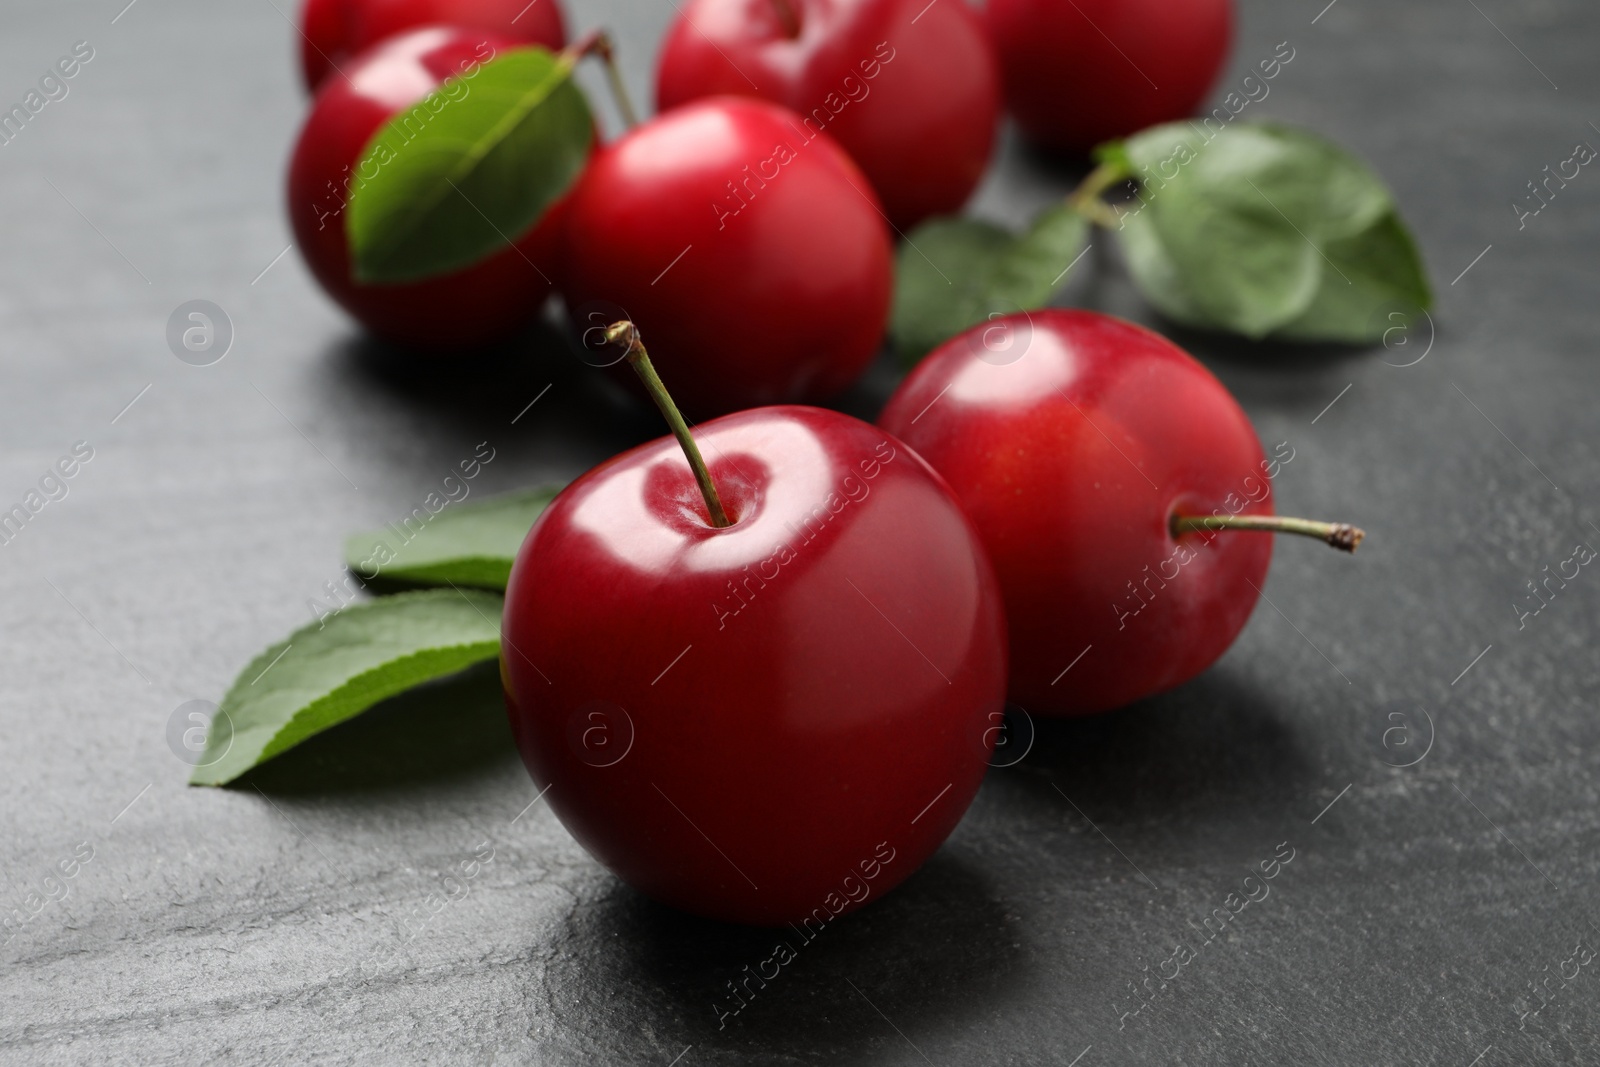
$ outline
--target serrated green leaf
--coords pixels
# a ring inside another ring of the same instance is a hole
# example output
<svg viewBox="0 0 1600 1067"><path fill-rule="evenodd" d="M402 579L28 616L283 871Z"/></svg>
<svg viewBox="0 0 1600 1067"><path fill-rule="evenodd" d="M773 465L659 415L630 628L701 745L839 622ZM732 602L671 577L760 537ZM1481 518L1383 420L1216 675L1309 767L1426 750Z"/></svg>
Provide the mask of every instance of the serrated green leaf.
<svg viewBox="0 0 1600 1067"><path fill-rule="evenodd" d="M1156 306L1178 305L1191 309L1190 324L1223 328L1258 339L1302 312L1312 301L1320 284L1323 262L1317 248L1289 228L1290 241L1284 238L1281 218L1263 201L1233 210L1219 210L1207 200L1206 189L1172 184L1142 211L1124 217L1123 231L1142 244L1159 246L1170 271L1160 278L1166 285L1158 290L1157 278L1140 274L1132 256L1128 264L1141 288Z"/></svg>
<svg viewBox="0 0 1600 1067"><path fill-rule="evenodd" d="M582 92L571 82L572 60L539 47L506 52L466 76L452 79L415 106L394 116L369 142L354 173L362 178L353 190L346 218L354 277L367 283L400 283L455 271L497 252L527 231L570 186L586 163L593 136L592 118Z"/></svg>
<svg viewBox="0 0 1600 1067"><path fill-rule="evenodd" d="M1157 230L1148 220L1140 222L1141 216L1125 215L1122 227L1117 232L1131 274L1145 296L1162 314L1176 322L1201 328L1210 324L1207 316L1193 303L1181 281L1180 270L1172 260Z"/></svg>
<svg viewBox="0 0 1600 1067"><path fill-rule="evenodd" d="M1358 342L1376 340L1389 325L1382 311L1406 304L1419 313L1432 301L1421 260L1384 184L1364 163L1316 135L1280 125L1242 123L1209 132L1191 123L1172 123L1101 148L1105 158L1120 161L1141 184L1140 201L1123 210L1119 233L1135 282L1162 313L1184 324L1239 333L1254 338L1277 336L1292 340Z"/></svg>
<svg viewBox="0 0 1600 1067"><path fill-rule="evenodd" d="M965 218L934 219L917 227L897 252L896 285L890 328L897 348L908 363L915 362L938 344L991 316L1044 306L1085 243L1088 223L1079 213L1061 204L1043 211L1024 234L1017 235L991 223Z"/></svg>
<svg viewBox="0 0 1600 1067"><path fill-rule="evenodd" d="M897 251L895 287L889 327L897 349L910 364L944 340L987 315L986 297L978 280L999 254L1015 240L1014 235L992 223L966 218L937 218L918 225Z"/></svg>
<svg viewBox="0 0 1600 1067"><path fill-rule="evenodd" d="M1031 310L1043 306L1059 284L1065 281L1066 271L1084 248L1089 227L1088 219L1066 205L1055 205L1040 213L998 264L998 270L991 284L999 300L1014 302L1017 306L1007 310Z"/></svg>
<svg viewBox="0 0 1600 1067"><path fill-rule="evenodd" d="M1275 123L1237 123L1207 136L1203 127L1180 121L1141 131L1122 144L1131 175L1145 186L1153 204L1169 189L1202 188L1216 204L1229 210L1272 215L1281 223L1304 230L1307 222L1322 236L1334 237L1362 231L1394 205L1380 179L1365 164L1336 145L1307 131Z"/></svg>
<svg viewBox="0 0 1600 1067"><path fill-rule="evenodd" d="M433 514L422 508L391 526L352 535L345 542L346 566L361 579L421 586L459 586L504 591L513 561L530 528L561 488L545 487L452 506Z"/></svg>
<svg viewBox="0 0 1600 1067"><path fill-rule="evenodd" d="M431 590L403 594L354 605L301 629L264 651L244 669L224 698L208 733L207 746L189 781L196 785L224 785L253 767L389 697L429 680L446 676L498 655L502 597L479 591Z"/></svg>
<svg viewBox="0 0 1600 1067"><path fill-rule="evenodd" d="M1277 330L1274 335L1288 340L1369 343L1381 341L1387 331L1399 325L1409 325L1411 319L1433 303L1426 276L1418 268L1421 260L1411 237L1395 213L1389 213L1360 234L1330 242L1325 251L1337 270L1325 271L1317 297L1300 317Z"/></svg>

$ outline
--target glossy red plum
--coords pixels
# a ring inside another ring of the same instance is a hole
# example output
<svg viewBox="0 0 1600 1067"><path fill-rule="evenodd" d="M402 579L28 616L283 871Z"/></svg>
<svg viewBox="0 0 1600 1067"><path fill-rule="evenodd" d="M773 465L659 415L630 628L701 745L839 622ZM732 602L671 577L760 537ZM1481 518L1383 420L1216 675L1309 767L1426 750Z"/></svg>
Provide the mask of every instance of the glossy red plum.
<svg viewBox="0 0 1600 1067"><path fill-rule="evenodd" d="M1172 515L1272 514L1271 482L1283 457L1268 461L1243 410L1209 371L1171 342L1141 327L1093 312L1051 310L1007 317L956 337L928 356L898 389L878 422L907 442L944 476L979 530L1002 583L1011 635L1011 697L1032 713L1080 714L1107 710L1177 685L1204 670L1228 648L1251 614L1271 560L1273 534L1236 530L1171 534Z"/></svg>
<svg viewBox="0 0 1600 1067"><path fill-rule="evenodd" d="M542 515L518 554L507 592L502 669L513 733L530 773L559 818L592 855L638 890L702 916L753 924L824 922L888 891L930 856L958 822L983 778L1002 706L1006 667L1003 610L995 580L972 526L928 465L889 434L842 414L803 406L748 410L703 424L693 432L733 523L714 529L685 458L671 437L646 444L590 471L563 491Z"/></svg>
<svg viewBox="0 0 1600 1067"><path fill-rule="evenodd" d="M826 130L846 149L871 181L893 225L905 231L928 216L958 211L982 177L994 140L999 108L999 73L978 14L963 1L929 5L926 0L691 0L681 8L663 43L657 74L657 104L663 111L716 93L756 96L795 110L809 130Z"/></svg>
<svg viewBox="0 0 1600 1067"><path fill-rule="evenodd" d="M558 0L418 0L306 0L301 12L301 54L303 75L308 89L315 91L336 70L348 75L350 62L360 53L384 40L425 26L449 25L519 44L537 44L557 51L566 44L564 22Z"/></svg>
<svg viewBox="0 0 1600 1067"><path fill-rule="evenodd" d="M682 408L698 418L760 404L822 399L852 383L876 353L885 327L892 281L891 240L867 181L828 134L808 137L795 114L748 98L722 97L691 103L647 122L599 151L568 199L564 288L568 305L582 320L590 303L605 307L600 324L629 317L650 340L651 356Z"/></svg>
<svg viewBox="0 0 1600 1067"><path fill-rule="evenodd" d="M1006 106L1031 140L1058 150L1085 151L1106 140L1128 136L1146 127L1191 116L1214 82L1227 57L1233 27L1233 0L986 0L986 19L1000 61Z"/></svg>
<svg viewBox="0 0 1600 1067"><path fill-rule="evenodd" d="M323 288L372 332L405 346L444 351L479 344L507 335L536 314L551 291L559 256L560 204L511 246L462 271L413 283L377 286L352 279L345 210L352 191L364 177L357 165L372 136L396 114L417 104L449 77L457 77L459 91L468 93L476 67L517 44L480 33L435 27L397 37L368 52L345 69L348 77L332 79L317 96L296 145L288 175L288 209L297 247ZM418 125L431 121L427 107L416 111Z"/></svg>

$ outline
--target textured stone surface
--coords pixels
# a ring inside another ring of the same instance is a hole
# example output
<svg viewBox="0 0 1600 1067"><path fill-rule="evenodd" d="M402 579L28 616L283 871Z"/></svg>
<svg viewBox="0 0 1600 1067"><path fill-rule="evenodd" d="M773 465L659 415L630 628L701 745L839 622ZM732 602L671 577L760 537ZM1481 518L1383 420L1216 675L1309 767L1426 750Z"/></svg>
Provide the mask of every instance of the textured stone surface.
<svg viewBox="0 0 1600 1067"><path fill-rule="evenodd" d="M1595 404L1600 175L1585 171L1520 232L1508 203L1595 131L1600 12L1575 0L1504 3L1247 2L1229 84L1287 39L1297 56L1250 114L1313 125L1376 163L1414 223L1441 295L1432 351L1408 368L1427 339L1395 351L1319 351L1180 335L1239 394L1265 440L1297 450L1277 484L1281 510L1359 521L1373 536L1354 561L1305 543L1280 544L1264 602L1234 649L1209 674L1177 692L1094 722L1044 726L1028 760L993 775L939 857L890 898L829 929L719 1031L725 983L770 954L774 935L691 921L640 899L588 859L541 805L509 746L491 669L387 707L290 756L242 790L191 790L164 733L181 702L216 698L251 654L308 618L305 601L339 573L341 537L410 509L481 439L498 449L478 488L503 489L572 474L657 428L615 404L544 338L480 361L398 369L322 297L287 244L280 176L302 109L287 0L142 0L118 16L116 3L11 4L0 45L0 103L12 104L73 41L90 40L96 57L0 156L7 250L0 260L0 506L13 504L75 440L90 441L95 458L0 556L0 897L13 910L79 849L93 856L0 951L0 1061L11 1063L324 1062L1139 1064L1593 1063L1600 1059L1600 972L1568 961L1580 935L1593 943L1600 816L1595 715L1600 578L1587 570L1520 631L1512 603L1579 541L1600 545ZM569 5L573 26L611 24L640 97L671 5L612 0ZM1007 141L977 209L1019 222L1073 181ZM238 331L229 357L203 369L173 359L162 334L172 308L195 297L220 303ZM1295 858L1209 947L1193 929L1285 841ZM1150 321L1106 248L1098 273L1066 299ZM1432 748L1415 758L1382 743L1391 710L1420 704L1432 716ZM1181 940L1197 953L1142 1011L1129 984L1156 974ZM485 841L494 856L437 915L426 903ZM845 404L870 416L894 378L886 364ZM1519 998L1562 969L1544 1010L1519 1022Z"/></svg>

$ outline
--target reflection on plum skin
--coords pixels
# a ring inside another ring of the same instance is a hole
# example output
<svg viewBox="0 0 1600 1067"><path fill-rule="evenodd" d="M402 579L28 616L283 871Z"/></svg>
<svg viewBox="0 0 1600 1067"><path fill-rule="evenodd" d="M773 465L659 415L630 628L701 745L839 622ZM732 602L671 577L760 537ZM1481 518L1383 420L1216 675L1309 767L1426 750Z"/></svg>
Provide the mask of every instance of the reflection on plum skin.
<svg viewBox="0 0 1600 1067"><path fill-rule="evenodd" d="M505 712L497 663L488 662L395 696L275 757L238 779L232 786L247 790L257 787L269 795L329 795L385 789L403 790L442 779L481 776L492 768L518 761Z"/></svg>
<svg viewBox="0 0 1600 1067"><path fill-rule="evenodd" d="M1020 942L1026 933L1006 911L978 862L949 844L909 880L879 901L834 921L808 942L791 929L736 926L697 918L653 902L619 882L573 909L545 975L556 1017L543 1050L557 1063L580 1054L595 1062L640 1062L642 1033L671 1048L664 1061L691 1043L703 1057L740 1052L772 1061L853 1062L883 1041L885 1028L874 1004L917 1044L921 1032L961 1025L989 1014L1028 981ZM773 955L775 943L787 940L797 956L747 999L747 1006L719 1029L718 1008L736 1004L728 987ZM615 1020L606 1030L595 1030L598 1019ZM869 1005L850 983L872 999Z"/></svg>
<svg viewBox="0 0 1600 1067"><path fill-rule="evenodd" d="M1301 796L1321 782L1321 771L1298 743L1294 727L1295 709L1283 707L1224 667L1214 667L1189 683L1108 714L1071 718L1034 717L1037 739L1028 757L1013 770L1001 772L1034 778L1039 801L1060 807L1060 799L1048 782L1060 781L1073 800L1097 818L1115 822L1193 814L1198 804L1213 818L1231 812L1250 819L1291 797Z"/></svg>

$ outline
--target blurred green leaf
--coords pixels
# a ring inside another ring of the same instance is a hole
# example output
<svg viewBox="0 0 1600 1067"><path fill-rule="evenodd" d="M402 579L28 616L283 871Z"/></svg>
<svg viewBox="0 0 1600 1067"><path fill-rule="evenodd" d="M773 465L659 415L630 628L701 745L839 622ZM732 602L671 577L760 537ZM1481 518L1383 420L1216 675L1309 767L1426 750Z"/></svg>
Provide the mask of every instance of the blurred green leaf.
<svg viewBox="0 0 1600 1067"><path fill-rule="evenodd" d="M421 586L458 586L504 591L514 559L529 530L561 487L544 487L446 507L435 514L421 508L398 523L349 536L344 547L346 566L362 580Z"/></svg>
<svg viewBox="0 0 1600 1067"><path fill-rule="evenodd" d="M1431 306L1431 295L1422 261L1385 185L1364 163L1319 136L1281 125L1241 123L1210 132L1191 123L1171 123L1102 148L1101 158L1121 162L1140 183L1139 202L1122 209L1119 233L1135 283L1164 315L1184 324L1239 333L1254 338L1274 336L1301 341L1371 342L1381 339L1397 307L1412 315Z"/></svg>
<svg viewBox="0 0 1600 1067"><path fill-rule="evenodd" d="M1084 247L1089 223L1078 213L1063 204L1042 211L1025 233L1018 235L986 221L962 218L932 219L916 228L897 252L895 295L890 327L897 349L909 365L949 338L994 316L1043 307Z"/></svg>
<svg viewBox="0 0 1600 1067"><path fill-rule="evenodd" d="M367 283L401 283L459 270L498 251L524 234L571 185L586 164L593 137L592 119L583 94L571 81L572 59L540 48L523 48L503 54L448 81L416 105L396 115L373 136L353 172L358 178L350 199L346 221L355 278Z"/></svg>
<svg viewBox="0 0 1600 1067"><path fill-rule="evenodd" d="M398 693L499 655L502 597L481 591L431 590L401 594L351 606L303 628L261 653L241 672L219 707L208 732L206 748L189 781L195 785L223 785L272 757Z"/></svg>

